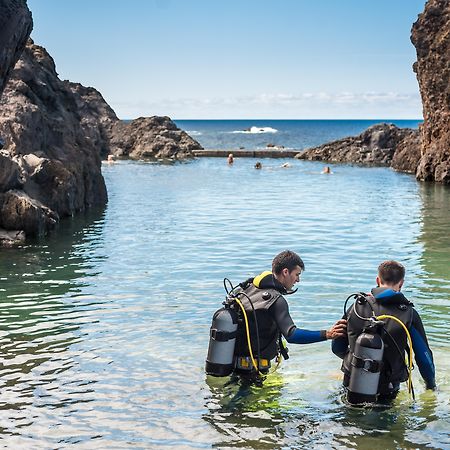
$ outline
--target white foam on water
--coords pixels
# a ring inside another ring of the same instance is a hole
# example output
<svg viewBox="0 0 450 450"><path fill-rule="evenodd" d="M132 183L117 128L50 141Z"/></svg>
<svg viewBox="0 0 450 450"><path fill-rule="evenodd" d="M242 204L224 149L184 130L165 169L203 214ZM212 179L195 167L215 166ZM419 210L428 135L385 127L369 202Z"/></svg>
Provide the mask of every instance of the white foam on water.
<svg viewBox="0 0 450 450"><path fill-rule="evenodd" d="M233 131L230 133L237 134L255 134L272 133L276 133L279 131L278 130L271 127L260 127L252 126L252 127L242 130Z"/></svg>

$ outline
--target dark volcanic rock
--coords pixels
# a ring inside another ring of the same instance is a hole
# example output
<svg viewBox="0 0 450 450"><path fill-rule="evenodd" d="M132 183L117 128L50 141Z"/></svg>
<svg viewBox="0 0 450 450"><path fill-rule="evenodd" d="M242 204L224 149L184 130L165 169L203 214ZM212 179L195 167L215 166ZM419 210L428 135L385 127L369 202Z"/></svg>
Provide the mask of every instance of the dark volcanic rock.
<svg viewBox="0 0 450 450"><path fill-rule="evenodd" d="M33 23L31 13L27 7L25 0L0 0L0 97L3 91L10 73L21 54L26 44L28 38L32 30Z"/></svg>
<svg viewBox="0 0 450 450"><path fill-rule="evenodd" d="M3 139L3 148L0 152L0 226L8 230L24 230L27 235L44 234L53 227L61 217L70 216L89 207L105 205L107 199L106 188L101 172L101 157L111 153L136 159L149 158L182 159L192 157L192 150L202 147L181 130L167 117L140 118L128 124L122 123L96 89L58 79L54 62L46 50L30 41L13 71L0 102L0 135Z"/></svg>
<svg viewBox="0 0 450 450"><path fill-rule="evenodd" d="M395 171L405 172L415 174L421 155L421 140L420 133L413 129L414 132L407 135L405 137L397 146L396 150L392 159L391 166Z"/></svg>
<svg viewBox="0 0 450 450"><path fill-rule="evenodd" d="M138 118L129 123L125 123L121 122L116 124L113 129L111 141L111 152L116 156L125 156L135 159L180 159L193 158L192 150L202 149L201 145L182 130L180 130L170 118L165 116L161 117L157 116L152 117Z"/></svg>
<svg viewBox="0 0 450 450"><path fill-rule="evenodd" d="M429 0L425 6L424 11L413 26L411 39L416 48L417 54L417 61L413 67L416 72L422 98L424 122L421 127L422 141L422 155L416 173L418 179L428 181L436 181L450 184L450 31L450 0Z"/></svg>
<svg viewBox="0 0 450 450"><path fill-rule="evenodd" d="M106 187L101 173L100 144L101 128L89 125L89 120L82 116L83 108L80 108L80 97L75 95L69 85L58 78L53 60L43 47L35 45L30 41L13 71L0 101L0 135L6 140L2 157L11 159L8 175L4 174L0 181L0 214L0 226L8 230L24 230L27 235L42 234L54 226L59 217L68 216L92 206L103 206L107 200ZM0 156L0 164L7 165L5 161Z"/></svg>
<svg viewBox="0 0 450 450"><path fill-rule="evenodd" d="M401 129L391 124L378 124L369 128L357 137L349 137L306 150L295 157L298 159L365 164L378 165L390 165L396 151L401 145L405 152L410 150L408 148L408 142L412 145L415 141L414 136L418 135L417 130L405 129ZM415 171L415 167L409 170L410 171ZM411 150L412 153L417 150Z"/></svg>
<svg viewBox="0 0 450 450"><path fill-rule="evenodd" d="M107 103L99 92L95 89L91 87L86 87L78 83L64 81L65 85L71 90L74 95L78 112L81 117L81 126L83 127L86 137L99 149L102 156L107 156L110 151L110 142L113 126L120 121L113 110Z"/></svg>

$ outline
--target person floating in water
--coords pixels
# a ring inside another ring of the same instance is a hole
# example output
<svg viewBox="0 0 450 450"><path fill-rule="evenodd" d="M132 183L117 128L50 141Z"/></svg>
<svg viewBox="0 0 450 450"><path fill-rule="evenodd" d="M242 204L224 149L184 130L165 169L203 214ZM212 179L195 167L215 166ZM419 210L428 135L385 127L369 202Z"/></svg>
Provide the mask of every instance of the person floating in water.
<svg viewBox="0 0 450 450"><path fill-rule="evenodd" d="M231 165L234 163L234 157L232 153L231 153L228 155L227 162L230 166Z"/></svg>
<svg viewBox="0 0 450 450"><path fill-rule="evenodd" d="M282 341L282 336L291 344L310 344L330 339L343 338L346 334L346 320L340 320L329 329L313 331L298 328L291 317L288 304L284 296L296 293L291 288L300 281L300 276L305 267L301 257L288 249L278 254L272 261L272 271L267 271L240 284L229 293L228 304L214 314L206 366L207 374L218 376L236 375L246 382L261 384L271 365L271 361L275 358L280 362L282 354L287 360L287 351Z"/></svg>
<svg viewBox="0 0 450 450"><path fill-rule="evenodd" d="M262 163L258 161L258 162L255 163L254 168L257 169L262 169Z"/></svg>
<svg viewBox="0 0 450 450"><path fill-rule="evenodd" d="M344 316L347 320L347 333L332 342L332 352L343 360L341 369L344 373L343 385L345 386L348 401L353 404L393 401L399 391L400 383L409 379L408 367L405 363L405 353L411 345L415 355L416 364L428 390L436 388L435 369L432 355L421 319L411 302L400 292L404 282L405 267L397 261L388 260L380 264L376 281L377 286L371 290L371 294L355 294L357 300L346 312ZM376 327L380 327L377 334ZM409 367L412 368L412 360Z"/></svg>
<svg viewBox="0 0 450 450"><path fill-rule="evenodd" d="M331 174L333 173L330 168L329 166L326 166L322 171L321 173L324 174Z"/></svg>

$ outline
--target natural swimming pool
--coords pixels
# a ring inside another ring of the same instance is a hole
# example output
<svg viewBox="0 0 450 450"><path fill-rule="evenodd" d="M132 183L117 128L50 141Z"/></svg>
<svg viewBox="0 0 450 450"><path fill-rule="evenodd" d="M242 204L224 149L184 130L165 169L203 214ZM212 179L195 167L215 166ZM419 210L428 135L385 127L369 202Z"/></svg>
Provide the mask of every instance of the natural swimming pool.
<svg viewBox="0 0 450 450"><path fill-rule="evenodd" d="M1 298L0 435L9 447L42 448L203 448L444 448L449 446L450 396L448 317L450 302L450 188L437 185L417 183L413 177L383 168L364 168L346 165L334 166L332 175L320 175L324 164L289 160L290 168L280 168L284 160L263 160L263 170L253 170L254 159L238 159L231 168L221 159L205 158L186 164L167 165L121 162L103 167L110 199L106 211L66 221L50 237L18 249L1 249L0 256ZM299 327L321 329L341 317L343 302L349 293L372 288L378 262L388 258L398 259L408 268L404 294L414 302L424 321L437 367L438 392L425 392L418 373L413 373L417 402L410 403L405 387L390 410L350 410L340 399L340 361L330 353L329 343L290 346L290 360L260 388L243 391L218 379L207 379L203 373L211 316L225 298L221 280L226 276L236 283L269 268L273 255L287 247L300 253L306 265L299 292L289 298L291 314Z"/></svg>

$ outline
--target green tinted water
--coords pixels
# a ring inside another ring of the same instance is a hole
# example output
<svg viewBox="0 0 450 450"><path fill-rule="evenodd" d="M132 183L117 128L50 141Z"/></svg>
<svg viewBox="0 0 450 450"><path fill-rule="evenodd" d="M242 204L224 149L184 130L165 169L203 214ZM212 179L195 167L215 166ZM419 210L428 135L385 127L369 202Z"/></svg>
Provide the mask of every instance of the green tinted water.
<svg viewBox="0 0 450 450"><path fill-rule="evenodd" d="M58 231L47 239L16 249L0 250L0 436L5 447L46 448L233 448L448 448L450 423L449 342L447 329L450 300L450 188L418 183L412 177L385 169L335 166L333 176L320 175L322 164L290 160L290 169L279 168L284 161L264 161L262 171L253 170L254 160L239 159L231 169L220 159L202 159L186 165L167 166L133 163L119 163L103 167L110 198L107 210L64 222ZM289 298L292 316L299 327L322 329L341 316L344 299L352 292L371 289L379 262L390 257L400 260L408 268L404 294L413 301L423 318L437 366L438 392L426 392L416 370L413 377L418 401L412 405L405 388L389 410L354 410L341 401L339 360L331 354L328 343L289 347L291 358L260 388L240 388L224 379L206 378L203 371L211 317L224 298L222 279L226 276L236 283L269 268L273 255L288 247L300 253L307 265L298 293Z"/></svg>

